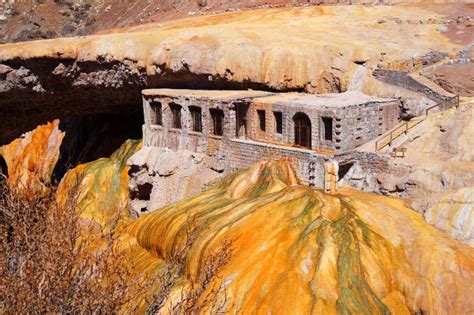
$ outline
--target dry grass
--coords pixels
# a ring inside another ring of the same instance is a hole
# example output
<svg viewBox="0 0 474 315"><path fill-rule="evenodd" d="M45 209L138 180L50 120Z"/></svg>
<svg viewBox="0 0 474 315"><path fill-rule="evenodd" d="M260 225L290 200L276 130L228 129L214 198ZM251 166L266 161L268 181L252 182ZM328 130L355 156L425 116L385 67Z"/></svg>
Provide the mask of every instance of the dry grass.
<svg viewBox="0 0 474 315"><path fill-rule="evenodd" d="M189 250L196 239L200 229L195 222L189 224L186 242L159 273L152 277L144 272L137 271L129 254L115 245L121 231L119 214L109 222L106 229L81 218L76 211L76 192L71 192L64 206L57 206L55 189L46 195L28 198L8 188L3 178L0 178L0 279L0 288L2 295L0 302L0 314L48 313L69 313L104 314L117 313L125 308L128 314L136 311L140 301L147 295L147 313L156 313L163 308L173 288L183 273ZM216 290L208 288L211 280L218 276L218 272L231 256L231 242L225 242L219 250L210 254L203 265L200 278L192 282L191 288L183 289L182 299L169 310L173 313L188 314L195 313L204 308L217 306Z"/></svg>
<svg viewBox="0 0 474 315"><path fill-rule="evenodd" d="M176 285L184 271L190 250L202 230L202 226L198 224L195 218L188 218L186 229L186 236L184 244L174 253L168 263L158 275L159 283L159 289L153 294L148 302L147 314L154 314L165 307L168 314L198 314L202 312L216 314L223 314L228 306L229 300L226 293L226 289L218 275L222 267L227 264L231 257L233 240L224 240L219 248L207 255L199 271L197 279L191 279L189 286L185 286L181 290L180 298L174 303L166 304L166 300L172 289Z"/></svg>

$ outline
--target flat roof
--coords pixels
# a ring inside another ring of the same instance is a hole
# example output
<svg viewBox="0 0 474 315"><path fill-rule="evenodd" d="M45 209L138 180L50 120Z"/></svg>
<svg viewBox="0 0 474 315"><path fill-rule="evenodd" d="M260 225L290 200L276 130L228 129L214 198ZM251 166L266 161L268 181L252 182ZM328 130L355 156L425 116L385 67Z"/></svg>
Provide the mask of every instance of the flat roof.
<svg viewBox="0 0 474 315"><path fill-rule="evenodd" d="M381 103L394 101L396 99L388 98L383 98L371 96L365 94L357 91L348 91L341 93L318 94L298 93L279 93L268 96L255 98L253 101L257 103L280 104L290 106L315 107L320 107L335 108L353 106L369 103Z"/></svg>
<svg viewBox="0 0 474 315"><path fill-rule="evenodd" d="M275 93L272 93L263 91L247 90L203 90L181 89L146 89L142 91L142 95L147 96L155 96L178 97L205 98L209 99L220 100L233 100L249 98L262 97L271 95Z"/></svg>
<svg viewBox="0 0 474 315"><path fill-rule="evenodd" d="M394 101L396 99L370 96L357 91L349 91L342 93L316 94L300 93L293 92L285 93L274 93L262 91L248 90L202 90L180 89L146 89L141 92L145 96L179 97L202 98L213 100L229 101L251 99L254 103L273 104L311 108L319 107L322 108L337 108L360 105L368 103L382 103Z"/></svg>

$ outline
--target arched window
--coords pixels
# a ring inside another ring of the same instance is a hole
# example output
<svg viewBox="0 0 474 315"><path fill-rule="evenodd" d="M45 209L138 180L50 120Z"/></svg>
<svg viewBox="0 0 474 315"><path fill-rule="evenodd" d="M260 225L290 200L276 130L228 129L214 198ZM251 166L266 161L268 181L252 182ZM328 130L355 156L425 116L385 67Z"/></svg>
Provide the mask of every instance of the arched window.
<svg viewBox="0 0 474 315"><path fill-rule="evenodd" d="M295 144L299 146L311 149L311 123L309 118L306 114L302 113L297 113L293 118L294 123L295 127Z"/></svg>

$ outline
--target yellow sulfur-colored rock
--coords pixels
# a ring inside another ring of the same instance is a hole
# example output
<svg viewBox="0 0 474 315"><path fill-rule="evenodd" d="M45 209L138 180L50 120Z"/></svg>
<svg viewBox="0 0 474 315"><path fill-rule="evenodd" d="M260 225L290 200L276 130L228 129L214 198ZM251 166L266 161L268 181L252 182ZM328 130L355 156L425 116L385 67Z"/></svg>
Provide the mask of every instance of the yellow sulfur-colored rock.
<svg viewBox="0 0 474 315"><path fill-rule="evenodd" d="M229 177L220 184L196 197L163 208L142 217L130 225L128 233L136 237L139 245L157 257L168 260L184 240L187 221L192 216L206 226L192 246L186 265L185 275L189 281L195 279L206 254L219 246L224 239L234 239L234 251L230 262L221 270L220 277L213 283L229 297L228 309L231 313L330 314L342 313L365 314L394 313L466 314L474 312L474 301L471 296L474 285L474 249L459 243L425 222L421 216L403 205L402 201L347 189L340 189L337 194L329 195L300 184L287 161L261 162L248 170Z"/></svg>
<svg viewBox="0 0 474 315"><path fill-rule="evenodd" d="M74 191L77 195L77 207L82 217L103 225L107 223L111 217L115 217L119 213L127 209L128 197L128 171L130 167L126 165L127 159L141 147L141 141L133 140L127 140L121 147L112 154L110 158L102 158L92 162L79 165L66 173L59 186L58 191L59 202L64 202L68 196L68 192Z"/></svg>
<svg viewBox="0 0 474 315"><path fill-rule="evenodd" d="M380 63L391 69L403 69L422 65L417 58L435 51L441 51L456 54L462 47L437 30L437 23L416 22L442 20L446 17L439 10L449 12L449 6L445 5L412 4L395 6L327 6L265 9L187 18L169 22L149 24L127 29L113 30L107 34L75 38L64 38L34 42L0 45L0 60L40 58L71 59L94 61L103 58L107 61L136 61L137 69L145 69L148 75L162 75L164 70L168 75L173 72L184 71L237 82L250 82L261 83L273 88L303 88L310 92L325 93L348 89L354 76L360 68L357 63L363 63L367 69L375 69ZM352 82L354 86L359 86L368 94L384 94L384 89L381 83L362 74L363 84ZM382 18L386 23L379 23Z"/></svg>
<svg viewBox="0 0 474 315"><path fill-rule="evenodd" d="M59 130L59 120L55 120L47 124L38 126L35 130L25 133L19 138L6 145L0 147L0 154L5 160L8 170L8 178L7 183L12 187L21 191L29 193L40 193L46 191L50 183L52 174L59 157L59 149L65 134Z"/></svg>

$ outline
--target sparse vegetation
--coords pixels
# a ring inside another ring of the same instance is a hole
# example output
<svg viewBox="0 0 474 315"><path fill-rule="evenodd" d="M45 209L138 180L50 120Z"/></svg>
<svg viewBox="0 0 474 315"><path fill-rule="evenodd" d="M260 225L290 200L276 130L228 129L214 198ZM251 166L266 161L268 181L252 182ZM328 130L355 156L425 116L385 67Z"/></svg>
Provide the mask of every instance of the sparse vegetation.
<svg viewBox="0 0 474 315"><path fill-rule="evenodd" d="M183 273L188 253L200 230L199 225L194 221L189 226L184 244L164 267L151 276L149 272L135 268L132 255L116 244L123 228L119 213L104 227L80 217L76 208L77 190L70 192L64 205L56 203L56 192L54 188L47 195L27 197L10 189L1 177L0 184L0 286L2 293L0 304L0 313L5 314L48 313L107 313L116 313L124 307L129 311L136 311L145 296L147 313L155 313L165 306L170 293ZM189 314L208 306L218 310L216 294L218 288L209 288L212 279L218 276L219 271L229 260L231 253L231 242L225 242L218 250L208 255L197 279L181 290L181 299L168 308L174 313Z"/></svg>

